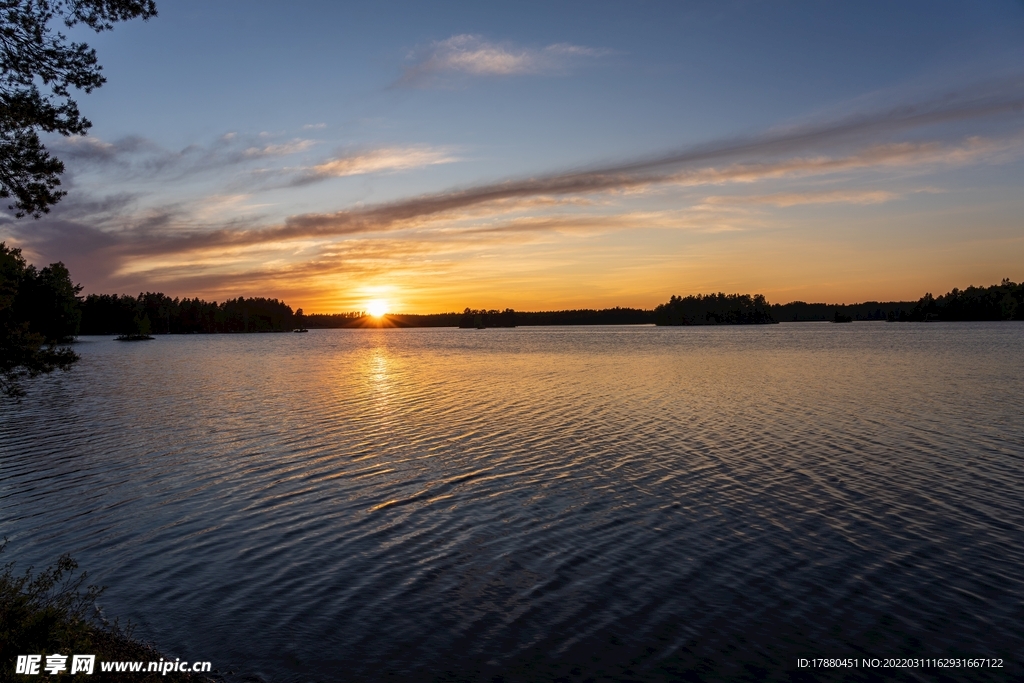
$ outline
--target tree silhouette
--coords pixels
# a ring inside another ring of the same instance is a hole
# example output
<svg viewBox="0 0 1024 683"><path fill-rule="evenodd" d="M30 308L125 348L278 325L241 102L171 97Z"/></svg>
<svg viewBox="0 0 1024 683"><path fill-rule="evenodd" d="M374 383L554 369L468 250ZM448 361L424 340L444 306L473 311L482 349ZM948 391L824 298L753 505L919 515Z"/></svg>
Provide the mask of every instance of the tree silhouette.
<svg viewBox="0 0 1024 683"><path fill-rule="evenodd" d="M54 263L38 272L34 266L27 265L19 249L10 249L0 242L0 393L10 396L23 395L19 380L58 369L67 369L79 358L71 349L59 345L72 339L78 332L80 316L77 295L82 288L73 284L66 268L62 263Z"/></svg>
<svg viewBox="0 0 1024 683"><path fill-rule="evenodd" d="M0 198L13 200L9 207L19 218L29 214L37 218L67 194L58 188L65 165L46 151L38 135L39 130L68 136L85 133L92 124L79 113L77 104L70 96L71 87L88 93L105 83L95 51L86 44L71 42L51 25L59 21L69 28L81 24L99 32L112 29L114 23L140 17L145 20L156 15L155 0L0 0L0 187Z"/></svg>
<svg viewBox="0 0 1024 683"><path fill-rule="evenodd" d="M771 308L764 295L735 294L727 295L720 292L716 294L681 296L672 295L668 303L657 306L654 311L655 324L672 326L687 325L752 324L771 324L776 322L771 313Z"/></svg>

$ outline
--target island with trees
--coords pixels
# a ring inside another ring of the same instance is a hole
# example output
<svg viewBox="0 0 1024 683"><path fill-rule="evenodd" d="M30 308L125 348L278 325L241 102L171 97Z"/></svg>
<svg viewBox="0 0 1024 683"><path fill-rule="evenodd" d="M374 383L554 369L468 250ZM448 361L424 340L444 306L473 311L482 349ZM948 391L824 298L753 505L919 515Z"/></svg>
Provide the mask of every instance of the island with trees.
<svg viewBox="0 0 1024 683"><path fill-rule="evenodd" d="M692 295L684 297L673 295L667 303L657 306L654 310L654 324L663 326L742 324L773 324L777 322L772 316L770 306L763 295L718 294Z"/></svg>

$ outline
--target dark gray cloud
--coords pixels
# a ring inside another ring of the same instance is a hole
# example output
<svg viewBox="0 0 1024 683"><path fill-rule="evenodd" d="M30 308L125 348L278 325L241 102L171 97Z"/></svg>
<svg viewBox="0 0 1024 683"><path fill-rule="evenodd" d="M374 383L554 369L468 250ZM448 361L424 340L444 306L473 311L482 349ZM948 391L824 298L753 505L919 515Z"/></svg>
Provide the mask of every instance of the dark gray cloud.
<svg viewBox="0 0 1024 683"><path fill-rule="evenodd" d="M79 136L69 138L57 137L47 144L60 158L83 164L110 165L124 165L132 158L145 153L162 153L161 148L151 141L140 136L127 136L113 142L107 142L91 136Z"/></svg>
<svg viewBox="0 0 1024 683"><path fill-rule="evenodd" d="M228 133L205 145L190 145L177 150L166 149L153 141L139 136L128 136L111 142L88 136L65 138L56 136L45 142L57 157L68 161L74 170L87 170L97 168L135 179L176 178L199 173L212 172L304 152L316 145L314 140L299 138L277 140L265 135L243 135Z"/></svg>
<svg viewBox="0 0 1024 683"><path fill-rule="evenodd" d="M66 185L77 174L94 170L131 181L147 180L172 181L205 173L209 174L239 168L223 185L233 191L248 192L305 186L334 178L367 174L396 172L457 161L451 149L414 145L335 150L334 154L306 164L276 165L266 162L307 152L316 146L316 141L303 138L272 140L269 135L245 136L229 133L206 145L191 145L178 150L168 150L148 139L138 136L129 136L110 142L89 136L69 138L56 137L46 143L58 157L70 162Z"/></svg>

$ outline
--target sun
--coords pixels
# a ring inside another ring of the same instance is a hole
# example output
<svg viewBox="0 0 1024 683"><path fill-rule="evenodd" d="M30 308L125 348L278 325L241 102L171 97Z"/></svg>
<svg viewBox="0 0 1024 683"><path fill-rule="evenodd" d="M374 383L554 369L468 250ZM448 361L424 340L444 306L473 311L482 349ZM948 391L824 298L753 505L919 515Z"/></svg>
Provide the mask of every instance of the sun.
<svg viewBox="0 0 1024 683"><path fill-rule="evenodd" d="M388 307L387 302L379 300L373 300L368 303L367 309L370 314L375 317L381 317L388 312Z"/></svg>

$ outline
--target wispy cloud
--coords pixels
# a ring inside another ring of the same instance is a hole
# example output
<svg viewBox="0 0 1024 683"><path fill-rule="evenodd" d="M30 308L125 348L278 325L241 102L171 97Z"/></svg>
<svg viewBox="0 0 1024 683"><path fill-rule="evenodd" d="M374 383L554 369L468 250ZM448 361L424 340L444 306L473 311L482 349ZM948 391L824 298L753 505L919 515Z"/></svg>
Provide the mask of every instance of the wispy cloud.
<svg viewBox="0 0 1024 683"><path fill-rule="evenodd" d="M712 205L759 204L785 208L794 206L838 203L863 205L885 203L902 197L902 193L880 190L836 190L832 191L778 193L763 195L743 195L713 196L705 199L703 204Z"/></svg>
<svg viewBox="0 0 1024 683"><path fill-rule="evenodd" d="M891 143L870 146L845 154L805 156L799 155L760 162L741 162L688 168L668 175L660 180L624 187L620 191L625 194L645 194L675 187L688 188L729 184L750 184L771 180L795 179L812 177L821 178L868 169L893 171L901 169L912 174L982 162L994 163L1019 157L1024 147L1024 135L1019 134L1006 138L984 138L972 136L954 143L936 141Z"/></svg>
<svg viewBox="0 0 1024 683"><path fill-rule="evenodd" d="M764 218L763 207L787 207L808 204L868 204L892 201L909 191L874 182L857 184L857 189L832 184L835 179L874 172L879 179L1024 156L1024 139L1019 132L1024 83L1016 81L900 108L714 142L661 155L602 166L470 186L335 211L302 213L280 220L259 217L262 205L249 203L253 192L212 190L206 201L139 208L137 195L127 194L90 201L85 195L69 196L50 216L31 224L7 222L24 245L57 257L86 259L78 271L103 283L146 282L217 282L266 281L272 272L299 272L305 263L317 273L380 269L403 260L428 259L490 245L535 244L556 235L585 235L644 227L712 232L751 230ZM454 161L451 151L423 146L391 146L338 155L319 162L291 165L280 171L296 185L332 177L400 170ZM141 139L127 139L113 143L91 140L76 149L101 163L151 154L153 146ZM222 143L231 154L284 155L311 149L299 140L262 141L232 137ZM964 133L964 123L977 119L1010 124L1011 133L984 137ZM637 210L638 196L658 192L674 205L672 211ZM708 197L702 187L733 186Z"/></svg>
<svg viewBox="0 0 1024 683"><path fill-rule="evenodd" d="M50 148L55 148L60 157L80 162L103 163L114 163L133 155L145 153L157 153L163 151L153 142L141 136L127 136L113 142L104 140L94 136L74 136L72 137L59 137L49 144Z"/></svg>
<svg viewBox="0 0 1024 683"><path fill-rule="evenodd" d="M315 141L306 139L296 139L282 143L251 146L245 149L243 153L246 158L256 158L279 157L303 152L313 147L316 143Z"/></svg>
<svg viewBox="0 0 1024 683"><path fill-rule="evenodd" d="M72 161L81 169L100 168L106 171L119 171L135 179L184 175L220 170L262 160L281 158L305 152L317 145L317 141L303 138L269 141L267 135L241 135L230 131L206 145L193 144L177 150L168 149L151 140L137 136L129 136L112 142L91 136L65 138L56 136L46 143L58 157Z"/></svg>
<svg viewBox="0 0 1024 683"><path fill-rule="evenodd" d="M726 144L719 155L705 148L695 152L586 171L498 183L416 197L396 202L329 213L312 213L290 217L279 227L243 235L207 235L206 239L218 240L283 239L336 236L404 229L426 219L475 206L517 200L636 190L670 184L689 185L732 182L746 182L789 175L825 174L846 170L899 165L973 163L985 158L996 148L1005 153L1011 148L1019 155L1024 140L983 140L973 137L960 144L916 143L878 146L843 156L783 158L756 163L732 164L716 169L713 162L734 159L737 146ZM783 151L800 152L804 146L796 143L805 133L798 133L790 138L784 135L766 138L762 145L750 143L744 145L749 153ZM693 170L680 171L678 166L697 165ZM851 134L850 128L842 126L843 135ZM866 128L875 127L869 121Z"/></svg>
<svg viewBox="0 0 1024 683"><path fill-rule="evenodd" d="M169 150L146 138L131 136L109 142L96 137L58 138L49 143L59 157L72 161L78 170L98 170L104 173L115 173L134 182L153 180L163 181L234 169L242 170L242 174L232 177L230 190L233 194L260 189L297 187L333 178L380 173L400 172L433 165L460 161L452 149L423 145L393 146L343 151L327 158L309 159L308 153L322 143L308 138L269 140L270 135L241 135L232 132L222 135L207 145L193 144L179 150Z"/></svg>
<svg viewBox="0 0 1024 683"><path fill-rule="evenodd" d="M341 155L318 164L302 171L290 184L294 186L306 184L329 178L342 177L375 173L400 171L440 164L450 163L459 160L449 150L422 146L413 147L392 147L367 150Z"/></svg>
<svg viewBox="0 0 1024 683"><path fill-rule="evenodd" d="M608 53L602 50L564 43L553 44L542 48L521 47L507 42L498 43L490 42L478 35L463 34L430 44L428 48L414 52L409 58L414 62L407 67L396 85L407 86L420 86L436 83L443 75L504 76L561 72L583 59L597 57Z"/></svg>
<svg viewBox="0 0 1024 683"><path fill-rule="evenodd" d="M635 217L643 214L648 227L693 226L693 218L653 219L654 214L620 213L583 215L551 217L531 215L532 211L556 207L587 208L592 202L558 201L557 195L617 192L624 188L677 183L678 173L632 175L591 172L481 186L324 214L314 213L291 216L278 225L255 229L249 221L239 219L214 225L194 226L195 212L185 214L175 207L132 217L130 230L119 230L108 251L128 261L141 256L193 259L208 252L224 259L230 250L244 250L273 244L280 248L287 243L312 242L371 235L375 240L389 233L415 231L420 240L428 239L425 229L449 241L455 234L491 232L516 233L535 233L546 230L581 232L587 225L599 229L626 228L640 224ZM899 195L888 190L799 192L704 198L693 205L694 210L743 204L786 206L835 203L869 204L893 200ZM748 165L741 174L725 174L712 170L701 171L715 184L753 182L753 173ZM783 159L776 168L769 164L757 164L757 176L765 179L793 172L794 162ZM824 163L816 158L818 168L864 167L862 153ZM942 158L971 159L953 145ZM216 208L240 202L242 198L233 197L211 204ZM524 212L528 215L493 222L503 216ZM701 219L702 230L712 229L706 217ZM797 166L805 175L808 167L802 163ZM71 223L63 222L64 229L74 229Z"/></svg>

